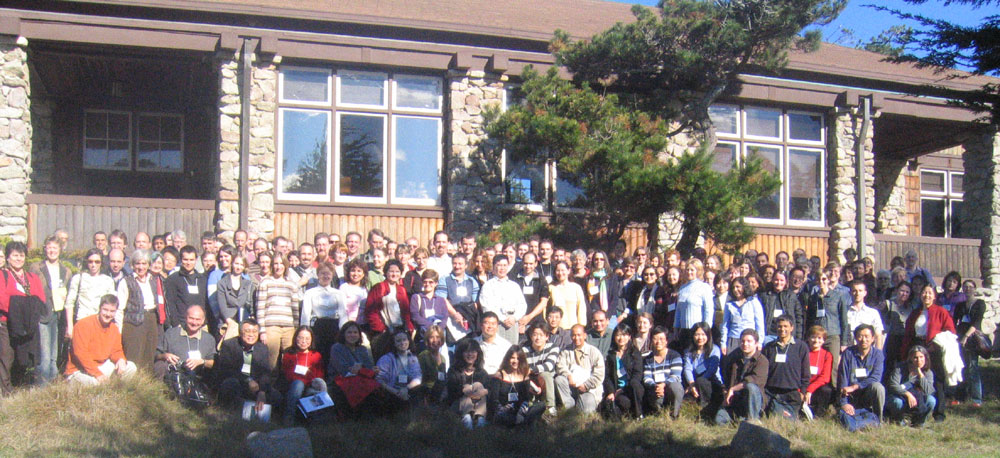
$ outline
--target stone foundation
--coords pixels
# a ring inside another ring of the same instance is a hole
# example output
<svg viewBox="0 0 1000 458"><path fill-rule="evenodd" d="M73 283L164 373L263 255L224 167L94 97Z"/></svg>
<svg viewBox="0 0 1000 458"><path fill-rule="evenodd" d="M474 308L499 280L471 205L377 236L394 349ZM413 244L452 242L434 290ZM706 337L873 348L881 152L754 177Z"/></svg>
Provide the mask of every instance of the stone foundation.
<svg viewBox="0 0 1000 458"><path fill-rule="evenodd" d="M30 100L29 70L26 51L27 40L10 36L0 36L0 235L23 241L27 239L27 211L25 197L30 187L32 140L32 124Z"/></svg>
<svg viewBox="0 0 1000 458"><path fill-rule="evenodd" d="M844 261L843 251L850 247L857 249L857 204L856 200L857 184L855 168L856 149L863 123L863 112L859 107L836 108L828 119L829 139L827 170L828 223L831 227L829 255L831 260ZM873 232L875 228L875 164L873 150L874 125L876 114L872 113L872 123L864 140L864 167L866 200L865 217L866 235L865 256L873 255L875 243Z"/></svg>

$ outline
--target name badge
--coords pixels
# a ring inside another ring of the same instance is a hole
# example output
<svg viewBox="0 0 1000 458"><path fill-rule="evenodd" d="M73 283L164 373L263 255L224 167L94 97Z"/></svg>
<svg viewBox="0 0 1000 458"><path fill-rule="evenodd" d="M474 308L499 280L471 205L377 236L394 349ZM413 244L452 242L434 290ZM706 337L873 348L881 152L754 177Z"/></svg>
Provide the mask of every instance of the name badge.
<svg viewBox="0 0 1000 458"><path fill-rule="evenodd" d="M401 384L405 384L408 382L408 378L407 375L403 374L405 375L398 375L397 379L397 383Z"/></svg>
<svg viewBox="0 0 1000 458"><path fill-rule="evenodd" d="M515 390L515 392L512 392L508 393L508 402L517 402L518 400L518 394Z"/></svg>
<svg viewBox="0 0 1000 458"><path fill-rule="evenodd" d="M595 295L599 293L599 287L595 285L594 286L590 286L588 290L590 295Z"/></svg>
<svg viewBox="0 0 1000 458"><path fill-rule="evenodd" d="M783 310L781 309L775 309L773 312L773 317L776 318L781 316L783 312Z"/></svg>
<svg viewBox="0 0 1000 458"><path fill-rule="evenodd" d="M810 366L810 374L813 375L817 375L819 372L819 367L817 366Z"/></svg>
<svg viewBox="0 0 1000 458"><path fill-rule="evenodd" d="M198 360L202 359L202 356L200 350L194 350L188 352L188 358L186 359L193 360Z"/></svg>
<svg viewBox="0 0 1000 458"><path fill-rule="evenodd" d="M818 318L822 318L825 317L826 313L825 314L825 309L817 309L816 313L816 317Z"/></svg>
<svg viewBox="0 0 1000 458"><path fill-rule="evenodd" d="M787 354L783 354L779 353L775 355L775 362L778 363L785 363L787 359Z"/></svg>
<svg viewBox="0 0 1000 458"><path fill-rule="evenodd" d="M298 375L305 375L308 371L308 367L304 365L296 365L294 369L294 373Z"/></svg>
<svg viewBox="0 0 1000 458"><path fill-rule="evenodd" d="M242 374L249 375L251 372L251 365L246 363L242 365L241 372Z"/></svg>
<svg viewBox="0 0 1000 458"><path fill-rule="evenodd" d="M437 379L440 381L445 381L446 377L446 373L444 372L439 371L437 374Z"/></svg>
<svg viewBox="0 0 1000 458"><path fill-rule="evenodd" d="M199 294L199 289L197 284L193 285L187 285L187 288L188 294L196 295Z"/></svg>
<svg viewBox="0 0 1000 458"><path fill-rule="evenodd" d="M545 278L547 283L552 283L552 276L550 275L546 275Z"/></svg>
<svg viewBox="0 0 1000 458"><path fill-rule="evenodd" d="M675 310L676 308L676 303L670 303L672 304L668 304L667 309L668 312L671 312Z"/></svg>
<svg viewBox="0 0 1000 458"><path fill-rule="evenodd" d="M426 318L429 318L433 316L435 312L436 311L432 308L427 308L424 310L424 314Z"/></svg>
<svg viewBox="0 0 1000 458"><path fill-rule="evenodd" d="M868 373L866 368L862 367L855 369L855 376L860 379L860 378L864 378L868 376Z"/></svg>
<svg viewBox="0 0 1000 458"><path fill-rule="evenodd" d="M529 285L527 285L522 288L523 295L532 295L534 291L534 290L533 286Z"/></svg>
<svg viewBox="0 0 1000 458"><path fill-rule="evenodd" d="M456 289L456 295L459 297L464 297L468 296L468 289L467 287L463 285L464 286L457 286Z"/></svg>
<svg viewBox="0 0 1000 458"><path fill-rule="evenodd" d="M654 377L653 378L655 383L665 383L666 375L665 373L654 373Z"/></svg>
<svg viewBox="0 0 1000 458"><path fill-rule="evenodd" d="M964 315L961 321L963 323L971 323L971 320L969 315Z"/></svg>

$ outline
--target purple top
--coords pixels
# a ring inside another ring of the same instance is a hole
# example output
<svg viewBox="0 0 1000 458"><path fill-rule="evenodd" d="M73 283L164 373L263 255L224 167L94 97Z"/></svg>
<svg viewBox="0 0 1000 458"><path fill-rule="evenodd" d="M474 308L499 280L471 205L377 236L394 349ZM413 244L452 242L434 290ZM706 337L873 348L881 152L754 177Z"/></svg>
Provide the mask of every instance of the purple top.
<svg viewBox="0 0 1000 458"><path fill-rule="evenodd" d="M449 316L446 299L436 296L429 298L423 294L414 294L410 300L410 304L411 320L419 327L421 331L425 331L432 325L446 322Z"/></svg>

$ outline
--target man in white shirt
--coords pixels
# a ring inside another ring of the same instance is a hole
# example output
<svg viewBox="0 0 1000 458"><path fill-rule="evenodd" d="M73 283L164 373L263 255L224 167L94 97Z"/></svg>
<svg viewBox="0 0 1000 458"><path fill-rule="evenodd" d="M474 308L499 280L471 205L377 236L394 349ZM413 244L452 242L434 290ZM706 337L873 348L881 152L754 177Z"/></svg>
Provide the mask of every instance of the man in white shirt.
<svg viewBox="0 0 1000 458"><path fill-rule="evenodd" d="M483 312L492 312L499 317L500 325L499 334L507 340L514 343L519 341L518 322L527 312L527 306L520 284L508 278L510 263L506 255L497 255L494 259L494 277L486 282L481 289L479 298L480 306Z"/></svg>
<svg viewBox="0 0 1000 458"><path fill-rule="evenodd" d="M432 255L427 259L427 267L436 271L441 276L449 274L452 268L452 262L451 258L448 254L449 241L449 237L447 233L443 231L437 231L433 237Z"/></svg>
<svg viewBox="0 0 1000 458"><path fill-rule="evenodd" d="M859 326L863 324L871 325L875 331L875 346L882 350L884 343L884 332L882 319L880 313L875 309L866 305L864 301L867 293L865 283L860 279L855 279L849 283L850 293L852 301L852 305L847 309L847 320L852 333Z"/></svg>
<svg viewBox="0 0 1000 458"><path fill-rule="evenodd" d="M497 334L499 321L496 314L492 312L485 312L481 321L482 334L474 340L479 342L483 351L484 359L483 369L489 374L495 374L499 369L502 364L504 357L511 346L511 343Z"/></svg>

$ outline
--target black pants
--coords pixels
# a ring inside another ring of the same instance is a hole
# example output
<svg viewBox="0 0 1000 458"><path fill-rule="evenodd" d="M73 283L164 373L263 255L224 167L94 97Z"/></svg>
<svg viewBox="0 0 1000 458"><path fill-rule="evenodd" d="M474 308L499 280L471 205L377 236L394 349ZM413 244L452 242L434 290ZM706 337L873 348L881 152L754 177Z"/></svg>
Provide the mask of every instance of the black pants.
<svg viewBox="0 0 1000 458"><path fill-rule="evenodd" d="M11 379L11 372L15 357L14 351L10 343L8 324L4 322L0 324L0 394L4 397L9 396L13 390Z"/></svg>
<svg viewBox="0 0 1000 458"><path fill-rule="evenodd" d="M827 384L816 389L812 394L809 405L815 417L821 417L825 416L833 400L834 388L831 384Z"/></svg>
<svg viewBox="0 0 1000 458"><path fill-rule="evenodd" d="M700 415L702 419L709 421L713 420L723 401L724 387L718 382L704 377L700 377L693 381L699 395L698 402L701 409Z"/></svg>
<svg viewBox="0 0 1000 458"><path fill-rule="evenodd" d="M644 387L640 384L637 386L627 386L615 392L615 399L611 402L605 397L601 402L598 409L605 417L612 418L620 418L626 415L631 415L635 418L640 418L643 414L643 407Z"/></svg>
<svg viewBox="0 0 1000 458"><path fill-rule="evenodd" d="M315 346L323 358L323 368L327 367L329 362L329 356L331 348L336 341L337 335L339 331L338 320L331 318L318 318L313 324L312 328L315 342Z"/></svg>
<svg viewBox="0 0 1000 458"><path fill-rule="evenodd" d="M930 352L931 366L935 381L934 382L935 395L938 399L933 414L933 418L937 421L943 421L946 416L947 399L945 388L946 373L944 369L943 355L939 347L933 343L927 346Z"/></svg>

